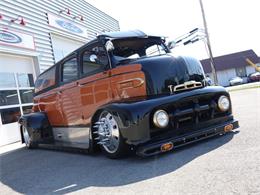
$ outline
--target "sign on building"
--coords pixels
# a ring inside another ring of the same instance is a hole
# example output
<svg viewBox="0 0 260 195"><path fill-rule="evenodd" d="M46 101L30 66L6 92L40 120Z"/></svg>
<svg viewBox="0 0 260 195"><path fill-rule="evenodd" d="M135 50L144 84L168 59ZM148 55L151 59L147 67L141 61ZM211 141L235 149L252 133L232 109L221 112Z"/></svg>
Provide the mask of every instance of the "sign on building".
<svg viewBox="0 0 260 195"><path fill-rule="evenodd" d="M49 25L58 29L67 31L67 32L84 37L85 39L87 36L87 30L84 26L77 24L74 22L68 20L59 16L52 14L48 13L48 15Z"/></svg>
<svg viewBox="0 0 260 195"><path fill-rule="evenodd" d="M28 49L35 50L34 36L24 33L12 30L6 29L1 29L0 27L0 45L5 45L17 47L24 48Z"/></svg>

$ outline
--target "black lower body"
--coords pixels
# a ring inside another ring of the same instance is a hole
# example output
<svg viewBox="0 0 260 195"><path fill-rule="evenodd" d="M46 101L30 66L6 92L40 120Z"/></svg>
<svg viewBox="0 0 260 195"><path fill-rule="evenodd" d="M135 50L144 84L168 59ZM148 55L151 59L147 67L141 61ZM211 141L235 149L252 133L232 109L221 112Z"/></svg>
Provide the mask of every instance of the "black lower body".
<svg viewBox="0 0 260 195"><path fill-rule="evenodd" d="M174 136L174 135L170 133L166 135L163 136L165 137L155 138L150 140L146 143L138 146L136 153L138 155L144 157L155 155L163 152L162 147L164 144L171 143L173 147L171 149L179 148L179 147L203 140L217 135L226 133L228 131L224 128L228 125L232 125L232 129L228 129L231 130L235 129L239 127L238 121L234 120L232 120L226 122L222 124L216 125L206 128L201 129L196 131L179 136Z"/></svg>
<svg viewBox="0 0 260 195"><path fill-rule="evenodd" d="M104 140L99 140L102 136L96 141L93 131L98 134L97 129L93 129L101 111L105 110L112 114L117 122L121 137L125 144L132 149L136 149L136 153L141 156L148 156L157 154L161 152L170 150L172 145L175 148L226 132L224 130L226 125L233 124L232 129L238 128L238 122L233 119L232 110L231 105L228 110L224 112L219 109L218 104L219 97L224 95L229 98L229 95L223 87L205 87L202 88L166 96L141 98L139 99L134 99L122 102L114 102L101 107L92 118L91 124L87 125L89 129L85 139L81 139L80 143L74 139L68 139L75 137L68 133L78 133L75 131L69 131L72 127L65 128L61 131L55 131L55 128L49 122L47 113L39 112L24 115L19 119L19 123L27 127L29 133L32 138L32 142L40 144L58 145L62 147L73 147L86 149L93 151L97 144L101 144ZM167 112L169 116L169 122L168 126L164 128L160 128L155 125L153 121L154 113L158 110L163 110ZM171 144L164 150L161 149L162 145L169 142ZM86 147L82 145L83 143Z"/></svg>

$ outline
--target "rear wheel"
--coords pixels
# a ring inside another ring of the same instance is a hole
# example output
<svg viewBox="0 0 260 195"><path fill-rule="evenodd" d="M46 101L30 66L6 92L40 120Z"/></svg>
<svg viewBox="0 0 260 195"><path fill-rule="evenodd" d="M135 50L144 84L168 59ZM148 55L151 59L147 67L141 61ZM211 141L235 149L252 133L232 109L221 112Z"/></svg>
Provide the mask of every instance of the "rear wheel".
<svg viewBox="0 0 260 195"><path fill-rule="evenodd" d="M37 146L37 145L33 143L30 135L27 128L24 126L22 126L22 131L24 142L25 143L27 148L29 149L36 148Z"/></svg>
<svg viewBox="0 0 260 195"><path fill-rule="evenodd" d="M124 156L127 152L127 146L121 135L119 124L114 115L109 112L105 110L100 113L98 120L93 128L93 132L95 139L100 146L103 152L110 158L119 158Z"/></svg>

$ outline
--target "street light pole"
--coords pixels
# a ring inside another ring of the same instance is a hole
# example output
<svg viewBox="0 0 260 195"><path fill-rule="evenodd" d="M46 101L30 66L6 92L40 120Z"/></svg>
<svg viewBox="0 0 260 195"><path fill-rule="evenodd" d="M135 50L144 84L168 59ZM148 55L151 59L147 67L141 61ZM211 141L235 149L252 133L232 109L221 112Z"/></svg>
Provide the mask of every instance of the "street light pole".
<svg viewBox="0 0 260 195"><path fill-rule="evenodd" d="M217 75L216 72L214 63L213 56L212 52L211 47L209 36L207 26L205 15L203 4L202 0L199 0L202 14L204 27L207 41L207 45L210 58L210 61L212 72L215 85L219 84L218 83Z"/></svg>

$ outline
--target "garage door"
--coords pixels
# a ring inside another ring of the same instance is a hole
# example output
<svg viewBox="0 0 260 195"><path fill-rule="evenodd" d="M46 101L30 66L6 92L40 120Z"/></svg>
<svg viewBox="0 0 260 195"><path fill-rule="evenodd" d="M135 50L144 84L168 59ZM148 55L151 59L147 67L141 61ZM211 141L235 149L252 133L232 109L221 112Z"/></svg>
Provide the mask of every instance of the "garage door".
<svg viewBox="0 0 260 195"><path fill-rule="evenodd" d="M55 62L57 62L61 59L63 58L70 53L80 47L85 43L74 40L63 37L62 36L52 35L52 41L54 54L55 60Z"/></svg>
<svg viewBox="0 0 260 195"><path fill-rule="evenodd" d="M11 55L0 54L0 146L15 142L20 140L20 135L17 120L23 113L27 113L31 110L34 85L34 73L33 58L27 57L23 57Z"/></svg>

